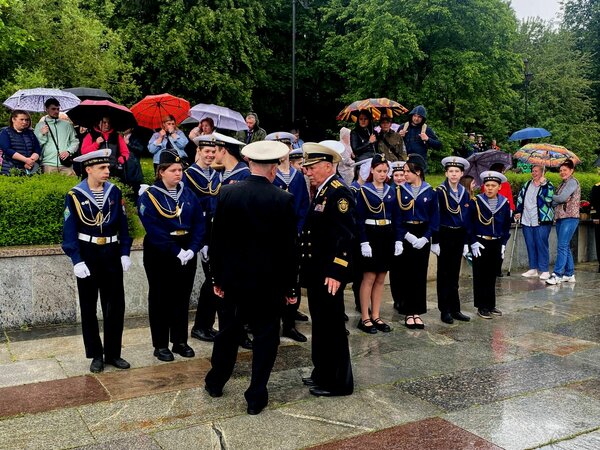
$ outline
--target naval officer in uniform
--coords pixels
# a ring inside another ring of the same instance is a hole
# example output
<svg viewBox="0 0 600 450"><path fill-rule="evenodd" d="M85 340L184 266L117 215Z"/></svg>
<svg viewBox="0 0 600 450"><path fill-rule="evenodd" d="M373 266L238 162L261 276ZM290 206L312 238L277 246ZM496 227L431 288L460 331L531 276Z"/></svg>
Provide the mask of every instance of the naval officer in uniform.
<svg viewBox="0 0 600 450"><path fill-rule="evenodd" d="M121 348L125 305L123 281L123 275L132 265L129 257L132 240L129 235L125 209L121 191L108 181L111 149L91 152L76 158L75 161L83 164L87 177L67 193L64 214L63 240L62 247L64 251L72 260L77 281L83 338L87 358L91 358L90 372L97 373L103 371L105 363L121 369L129 369L129 363L121 358ZM96 314L99 293L103 315L104 347L99 334L98 320Z"/></svg>

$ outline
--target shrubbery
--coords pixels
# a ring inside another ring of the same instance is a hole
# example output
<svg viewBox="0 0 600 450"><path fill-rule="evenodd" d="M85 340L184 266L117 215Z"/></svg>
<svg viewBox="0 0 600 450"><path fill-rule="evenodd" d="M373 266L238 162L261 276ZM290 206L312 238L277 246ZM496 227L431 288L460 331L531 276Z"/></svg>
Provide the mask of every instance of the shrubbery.
<svg viewBox="0 0 600 450"><path fill-rule="evenodd" d="M0 177L0 246L58 244L62 242L62 228L65 199L67 191L79 182L78 178L54 174L47 174L28 177ZM130 232L134 237L143 236L144 232L132 202L126 199L126 207L128 215ZM125 195L130 194L129 188L120 186Z"/></svg>

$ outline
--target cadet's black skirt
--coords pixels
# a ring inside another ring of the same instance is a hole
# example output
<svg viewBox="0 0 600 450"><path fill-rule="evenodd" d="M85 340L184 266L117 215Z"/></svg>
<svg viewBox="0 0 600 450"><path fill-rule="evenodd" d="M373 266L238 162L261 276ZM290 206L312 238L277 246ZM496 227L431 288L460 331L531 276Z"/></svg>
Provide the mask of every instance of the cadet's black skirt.
<svg viewBox="0 0 600 450"><path fill-rule="evenodd" d="M373 256L369 258L361 256L361 267L363 272L376 272L374 273L387 272L390 268L394 251L394 232L392 224L380 226L376 225L365 225L367 238L372 250Z"/></svg>

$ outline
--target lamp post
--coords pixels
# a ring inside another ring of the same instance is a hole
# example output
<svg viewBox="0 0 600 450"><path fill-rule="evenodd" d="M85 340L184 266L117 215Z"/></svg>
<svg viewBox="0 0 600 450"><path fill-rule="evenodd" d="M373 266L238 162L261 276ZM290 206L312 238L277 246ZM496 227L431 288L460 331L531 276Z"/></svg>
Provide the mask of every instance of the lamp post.
<svg viewBox="0 0 600 450"><path fill-rule="evenodd" d="M523 61L525 66L524 75L525 98L525 129L528 125L528 91L529 85L533 77L533 73L529 72L529 61L526 57Z"/></svg>

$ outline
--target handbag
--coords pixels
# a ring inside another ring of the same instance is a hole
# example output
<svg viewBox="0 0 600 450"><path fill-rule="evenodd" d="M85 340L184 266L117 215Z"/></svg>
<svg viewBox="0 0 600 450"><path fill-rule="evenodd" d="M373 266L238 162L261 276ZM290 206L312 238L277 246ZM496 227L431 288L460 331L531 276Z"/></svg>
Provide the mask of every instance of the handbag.
<svg viewBox="0 0 600 450"><path fill-rule="evenodd" d="M73 164L73 159L77 156L74 154L69 154L69 156L63 159L60 158L60 152L57 140L54 135L49 125L46 120L45 118L44 121L48 127L48 130L57 150L57 157L58 161L62 166L67 167L71 167Z"/></svg>

